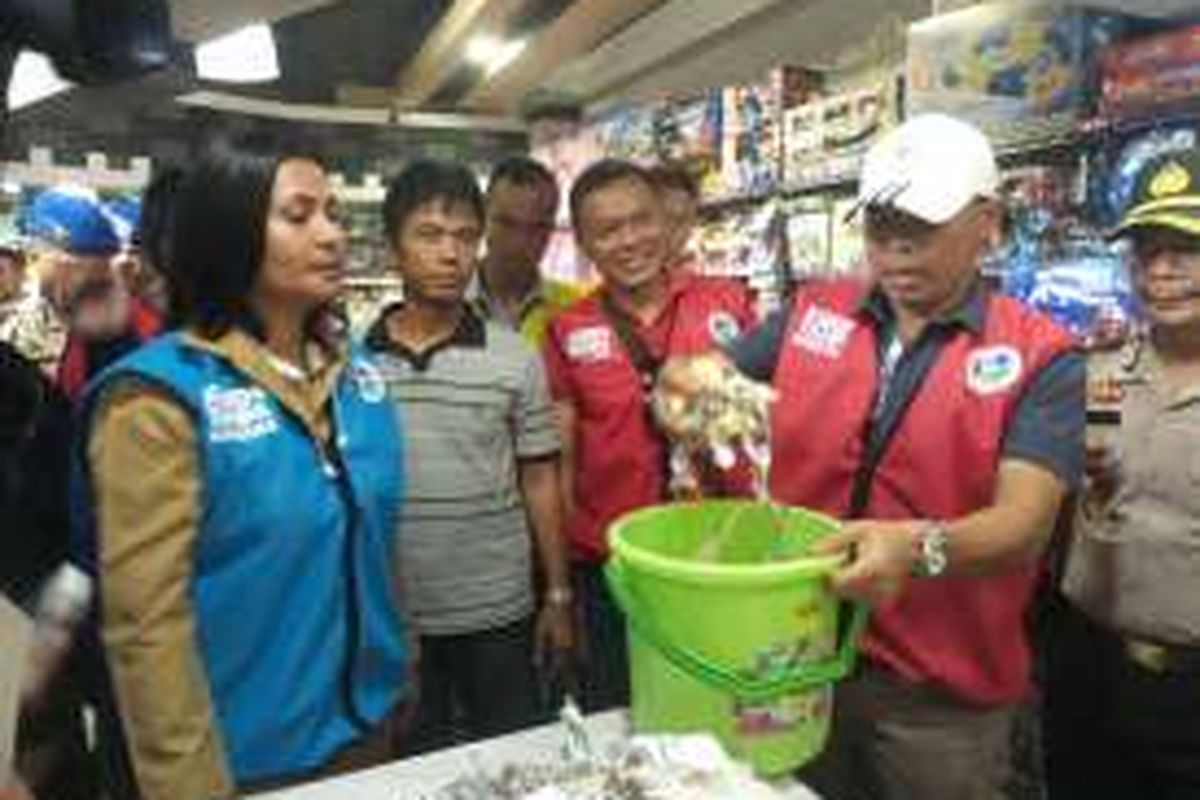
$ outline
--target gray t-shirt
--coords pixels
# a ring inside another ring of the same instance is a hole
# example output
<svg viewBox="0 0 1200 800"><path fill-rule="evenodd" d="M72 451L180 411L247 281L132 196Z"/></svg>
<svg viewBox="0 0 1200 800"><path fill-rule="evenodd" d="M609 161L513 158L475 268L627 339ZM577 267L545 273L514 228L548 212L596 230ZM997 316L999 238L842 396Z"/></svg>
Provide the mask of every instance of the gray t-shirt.
<svg viewBox="0 0 1200 800"><path fill-rule="evenodd" d="M560 446L541 359L518 335L467 312L449 340L417 355L389 341L384 327L387 311L366 338L404 425L408 491L399 520L397 566L405 608L421 635L452 635L493 629L532 614L531 538L518 482L518 460L557 456Z"/></svg>

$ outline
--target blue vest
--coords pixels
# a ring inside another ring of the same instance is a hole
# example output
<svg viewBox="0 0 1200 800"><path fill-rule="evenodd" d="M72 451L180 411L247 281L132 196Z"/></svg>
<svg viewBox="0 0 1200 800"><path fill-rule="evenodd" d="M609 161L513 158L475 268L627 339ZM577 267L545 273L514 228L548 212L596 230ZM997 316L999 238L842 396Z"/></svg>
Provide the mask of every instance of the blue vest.
<svg viewBox="0 0 1200 800"><path fill-rule="evenodd" d="M134 375L165 388L190 411L195 423L202 476L201 512L190 592L200 651L229 764L237 783L293 775L319 765L385 715L403 694L407 664L404 630L395 602L392 573L394 530L403 491L403 456L396 414L376 369L356 352L332 396L336 444L328 453L272 395L220 357L190 346L175 334L161 337L110 368L89 394L89 408L115 378Z"/></svg>

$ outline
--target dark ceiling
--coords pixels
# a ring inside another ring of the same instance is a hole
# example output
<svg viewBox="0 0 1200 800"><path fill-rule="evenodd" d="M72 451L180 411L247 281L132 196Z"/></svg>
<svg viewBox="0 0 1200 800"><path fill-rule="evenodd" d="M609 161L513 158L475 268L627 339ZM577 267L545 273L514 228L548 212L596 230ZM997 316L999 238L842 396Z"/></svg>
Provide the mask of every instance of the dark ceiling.
<svg viewBox="0 0 1200 800"><path fill-rule="evenodd" d="M291 102L333 103L339 85L394 86L400 68L419 50L424 39L451 4L451 0L343 0L336 4L281 21L274 26L282 76L280 80L255 93Z"/></svg>
<svg viewBox="0 0 1200 800"><path fill-rule="evenodd" d="M176 64L164 70L115 87L79 87L11 115L2 147L7 157L23 160L29 143L51 143L57 151L78 159L85 148L115 152L144 152L149 149L133 137L148 136L158 139L174 130L189 130L204 113L175 103L177 96L203 89L295 103L334 104L342 87L394 88L404 66L413 58L455 0L339 0L273 23L282 78L259 86L199 82L191 65L190 46L180 45ZM509 20L507 35L527 36L553 21L577 0L523 0ZM481 77L477 68L464 65L450 73L425 107L430 110L452 110Z"/></svg>

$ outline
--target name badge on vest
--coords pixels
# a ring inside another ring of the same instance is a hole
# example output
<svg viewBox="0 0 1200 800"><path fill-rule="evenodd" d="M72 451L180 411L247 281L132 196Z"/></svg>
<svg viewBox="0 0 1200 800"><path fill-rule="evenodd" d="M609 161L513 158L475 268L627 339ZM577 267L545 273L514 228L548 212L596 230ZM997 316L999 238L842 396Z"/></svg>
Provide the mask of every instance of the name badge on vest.
<svg viewBox="0 0 1200 800"><path fill-rule="evenodd" d="M279 424L265 391L258 387L240 388L228 388L208 387L203 394L204 407L209 421L209 440L215 443L249 441L272 434L279 429Z"/></svg>
<svg viewBox="0 0 1200 800"><path fill-rule="evenodd" d="M1013 347L1005 345L979 348L969 353L966 364L966 384L971 391L980 395L990 395L1004 392L1015 385L1023 373L1023 361L1020 352Z"/></svg>
<svg viewBox="0 0 1200 800"><path fill-rule="evenodd" d="M574 330L567 335L565 346L567 358L571 361L585 363L603 361L612 357L613 350L611 329L604 326L593 326Z"/></svg>
<svg viewBox="0 0 1200 800"><path fill-rule="evenodd" d="M857 322L851 318L818 306L810 306L806 310L793 337L793 342L801 348L818 355L833 358L839 357L845 349Z"/></svg>

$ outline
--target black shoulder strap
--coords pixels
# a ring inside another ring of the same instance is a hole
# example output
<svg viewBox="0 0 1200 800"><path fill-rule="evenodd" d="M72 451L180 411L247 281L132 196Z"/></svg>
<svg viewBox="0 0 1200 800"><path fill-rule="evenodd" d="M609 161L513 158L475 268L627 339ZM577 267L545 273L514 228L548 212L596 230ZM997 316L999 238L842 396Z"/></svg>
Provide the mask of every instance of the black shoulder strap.
<svg viewBox="0 0 1200 800"><path fill-rule="evenodd" d="M601 291L599 300L601 307L620 340L641 380L644 392L648 395L652 389L663 360L652 355L644 342L633 329L632 321L613 301L607 292Z"/></svg>
<svg viewBox="0 0 1200 800"><path fill-rule="evenodd" d="M660 428L652 410L652 394L662 360L652 355L645 343L637 334L630 319L612 300L606 292L601 291L599 300L601 307L620 340L641 380L644 413L648 430L660 441L660 458L661 500L670 500L670 443Z"/></svg>

